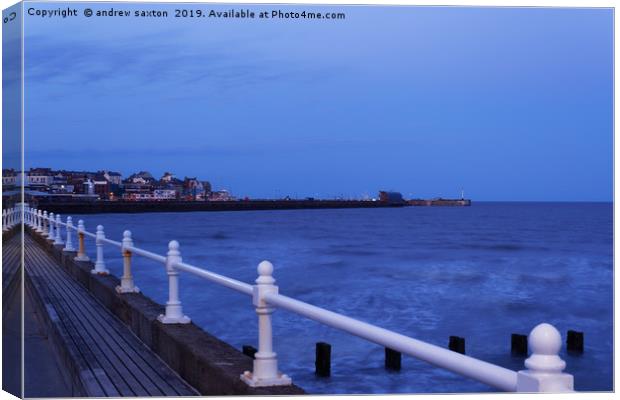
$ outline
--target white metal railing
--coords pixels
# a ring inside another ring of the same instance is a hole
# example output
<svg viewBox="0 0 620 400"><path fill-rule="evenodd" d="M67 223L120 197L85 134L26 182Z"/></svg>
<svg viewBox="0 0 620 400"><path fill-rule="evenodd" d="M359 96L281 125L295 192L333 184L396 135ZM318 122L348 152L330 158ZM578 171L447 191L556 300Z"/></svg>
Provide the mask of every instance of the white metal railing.
<svg viewBox="0 0 620 400"><path fill-rule="evenodd" d="M279 294L273 275L273 265L266 260L257 265L258 276L254 286L183 262L177 240L169 241L167 255L163 256L134 246L130 230L124 231L122 241L116 241L106 238L103 225L97 226L96 233L86 231L83 220L79 220L76 228L70 216L63 223L60 215L30 208L25 204L23 219L33 230L59 246L64 245L63 252L77 251L75 261L89 261L85 248L85 237L94 238L96 246L96 258L92 274L108 274L103 256L103 245L107 244L120 248L123 259L123 274L120 285L116 289L119 294L139 292L134 282L131 270L131 257L135 254L165 265L169 286L169 294L164 313L157 318L163 324L184 324L190 322L190 318L184 314L179 296L178 271L187 272L241 293L252 296L252 302L258 316L258 351L255 355L253 371L247 371L239 377L250 386L264 386L291 385L291 379L278 370L277 356L273 349L271 315L276 307L284 309L383 346L387 347L505 391L532 392L562 392L573 391L573 376L562 372L567 364L558 356L562 342L561 336L555 327L546 323L539 324L531 332L528 339L532 354L525 361L526 369L517 372L431 344ZM19 209L3 210L3 225L5 231L19 222ZM73 248L72 231L77 233L78 249ZM66 242L61 238L64 226Z"/></svg>

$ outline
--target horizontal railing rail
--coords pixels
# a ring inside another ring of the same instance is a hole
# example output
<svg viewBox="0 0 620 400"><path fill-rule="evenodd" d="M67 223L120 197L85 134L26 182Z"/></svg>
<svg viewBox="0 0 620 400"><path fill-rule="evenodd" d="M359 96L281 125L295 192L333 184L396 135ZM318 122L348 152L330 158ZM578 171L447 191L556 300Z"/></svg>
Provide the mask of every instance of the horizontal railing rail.
<svg viewBox="0 0 620 400"><path fill-rule="evenodd" d="M505 391L517 391L517 372L501 367L431 344L382 328L288 297L278 294L265 294L265 300L270 304L288 310L329 326L339 329L362 338L420 359L430 363Z"/></svg>
<svg viewBox="0 0 620 400"><path fill-rule="evenodd" d="M175 268L188 272L206 279L210 281L229 288L241 293L249 295L253 295L253 289L252 285L211 272L182 262L173 264Z"/></svg>
<svg viewBox="0 0 620 400"><path fill-rule="evenodd" d="M260 262L257 269L259 275L254 286L187 263L183 262L177 240L169 242L167 255L163 256L134 246L131 231L124 231L122 242L106 238L103 226L98 225L95 233L86 231L83 220L79 220L77 228L69 216L63 223L60 216L24 206L23 213L17 207L3 211L3 229L13 226L23 220L36 232L46 237L56 245L64 245L64 251L76 251L75 261L89 261L85 248L84 237L95 238L96 252L93 274L108 274L103 257L103 245L107 244L120 248L123 258L123 274L120 285L116 289L120 294L140 291L134 284L131 268L131 256L135 254L165 265L169 283L169 294L164 313L157 319L164 324L181 324L190 322L190 318L184 315L179 297L178 271L183 271L244 294L250 295L258 317L258 350L254 357L253 371L246 371L240 378L250 386L291 385L291 379L278 370L277 356L273 349L271 316L275 308L280 308L427 362L434 365L505 391L536 392L552 391L559 392L573 391L573 376L562 372L566 363L558 356L562 341L560 334L553 326L545 323L540 324L531 331L528 340L533 353L525 362L526 369L518 372L468 356L380 327L279 294L273 275L273 265L267 261ZM78 249L73 249L72 231L78 234ZM66 233L66 242L62 238L62 226Z"/></svg>

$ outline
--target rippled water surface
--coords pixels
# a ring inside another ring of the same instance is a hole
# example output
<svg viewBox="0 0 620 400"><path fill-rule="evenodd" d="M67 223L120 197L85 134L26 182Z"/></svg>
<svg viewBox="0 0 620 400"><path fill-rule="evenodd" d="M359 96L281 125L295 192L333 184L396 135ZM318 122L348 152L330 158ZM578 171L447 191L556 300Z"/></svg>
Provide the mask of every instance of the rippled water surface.
<svg viewBox="0 0 620 400"><path fill-rule="evenodd" d="M510 356L510 333L527 333L540 322L554 323L564 337L569 329L584 331L586 352L580 356L561 352L569 373L574 373L576 390L612 390L612 292L613 286L612 203L475 203L468 208L415 207L387 209L314 210L81 215L90 231L102 223L109 238L120 239L122 230L131 229L136 245L164 255L169 239L179 240L184 261L250 283L256 278L256 264L265 259L273 261L279 292L446 348L450 334L466 337L466 354L516 370L523 368L523 358ZM274 315L274 340L281 370L310 393L392 393L489 391L493 389L404 355L401 373L384 371L382 347L278 309ZM185 311L198 325L238 348L245 344L257 345L257 322L250 298L184 273L181 277L181 293ZM134 264L135 283L152 299L164 304L167 297L166 277L163 266L138 257ZM332 344L332 377L319 379L314 376L314 346L319 340ZM117 249L106 249L108 268L119 277L123 271ZM93 243L87 244L93 256Z"/></svg>

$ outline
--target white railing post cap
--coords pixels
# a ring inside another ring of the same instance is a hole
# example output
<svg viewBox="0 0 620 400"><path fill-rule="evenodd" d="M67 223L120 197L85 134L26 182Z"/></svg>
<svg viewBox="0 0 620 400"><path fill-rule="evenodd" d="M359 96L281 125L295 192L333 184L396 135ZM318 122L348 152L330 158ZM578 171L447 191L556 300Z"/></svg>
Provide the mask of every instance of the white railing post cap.
<svg viewBox="0 0 620 400"><path fill-rule="evenodd" d="M273 308L266 303L264 299L264 294L278 294L279 290L275 284L275 280L273 277L274 265L270 262L265 260L259 263L257 267L258 277L255 281L256 285L253 286L253 305L257 307L257 312L262 313L267 313L269 314L273 312Z"/></svg>
<svg viewBox="0 0 620 400"><path fill-rule="evenodd" d="M260 262L257 268L257 273L258 271L259 276L256 280L256 284L271 284L275 283L275 279L273 277L274 265L270 262L265 260L265 261Z"/></svg>
<svg viewBox="0 0 620 400"><path fill-rule="evenodd" d="M168 245L168 251L166 254L168 258L166 265L168 272L176 272L176 268L174 266L175 263L182 261L181 254L179 250L180 246L179 242L175 240L171 240Z"/></svg>
<svg viewBox="0 0 620 400"><path fill-rule="evenodd" d="M126 229L123 233L123 237L122 244L124 246L132 246L132 237L131 231L127 230Z"/></svg>
<svg viewBox="0 0 620 400"><path fill-rule="evenodd" d="M532 330L528 338L528 344L532 351L531 356L525 360L525 366L529 369L519 371L517 378L517 392L569 392L573 391L573 376L562 372L566 366L565 360L560 359L559 354L562 344L562 339L560 334L555 327L547 323L541 323Z"/></svg>
<svg viewBox="0 0 620 400"><path fill-rule="evenodd" d="M180 246L179 242L176 240L171 240L168 245L169 251L170 252L177 253L173 255L177 255L180 254L179 250ZM170 255L172 255L171 253Z"/></svg>

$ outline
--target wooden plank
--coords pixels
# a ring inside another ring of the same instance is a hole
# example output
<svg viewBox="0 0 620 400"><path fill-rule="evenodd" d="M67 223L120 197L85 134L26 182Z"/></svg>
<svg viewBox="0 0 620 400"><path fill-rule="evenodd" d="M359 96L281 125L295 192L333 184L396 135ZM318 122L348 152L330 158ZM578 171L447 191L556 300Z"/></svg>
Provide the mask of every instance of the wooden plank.
<svg viewBox="0 0 620 400"><path fill-rule="evenodd" d="M21 234L14 236L4 243L2 249L2 268L3 290L4 292L16 273L20 270L21 262Z"/></svg>

